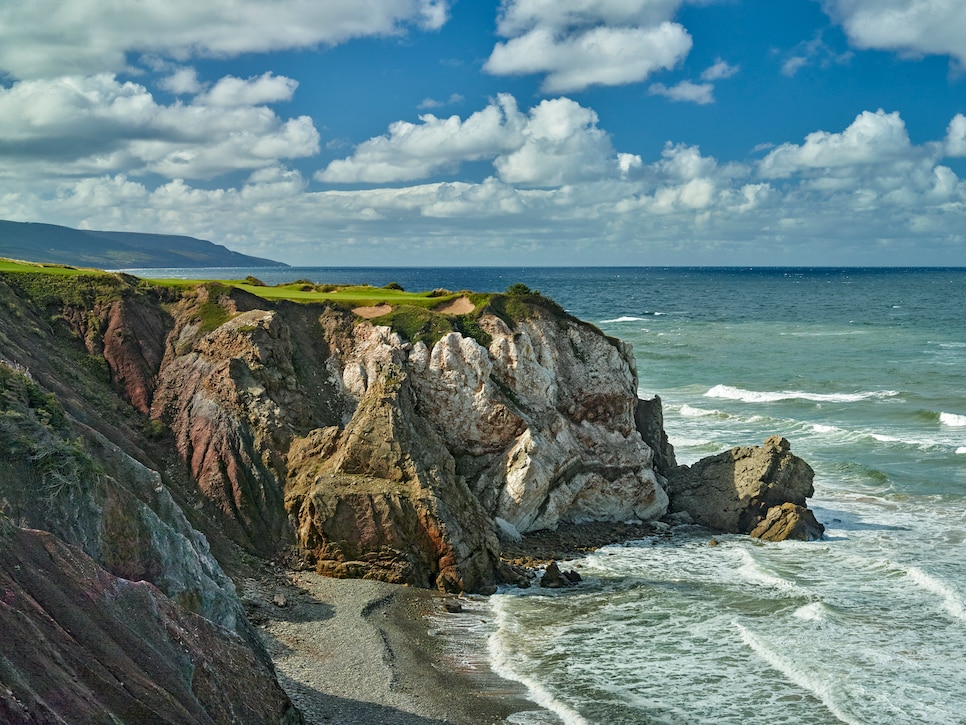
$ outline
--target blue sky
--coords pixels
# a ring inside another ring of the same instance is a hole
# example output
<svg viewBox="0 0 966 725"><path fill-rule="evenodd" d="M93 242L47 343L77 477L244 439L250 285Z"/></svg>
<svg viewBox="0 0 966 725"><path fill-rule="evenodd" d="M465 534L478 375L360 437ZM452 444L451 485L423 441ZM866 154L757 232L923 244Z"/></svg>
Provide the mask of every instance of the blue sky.
<svg viewBox="0 0 966 725"><path fill-rule="evenodd" d="M89 228L187 234L298 265L966 265L966 4L951 0L333 0L252 0L137 2L133 0L0 0L0 218Z"/></svg>

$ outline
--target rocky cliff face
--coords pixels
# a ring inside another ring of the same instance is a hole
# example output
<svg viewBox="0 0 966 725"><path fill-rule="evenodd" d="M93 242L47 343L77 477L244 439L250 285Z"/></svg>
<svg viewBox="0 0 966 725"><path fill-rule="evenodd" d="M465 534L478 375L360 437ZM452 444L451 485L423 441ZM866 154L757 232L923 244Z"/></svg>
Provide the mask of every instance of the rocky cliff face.
<svg viewBox="0 0 966 725"><path fill-rule="evenodd" d="M438 311L378 309L382 317L367 320L344 305L271 302L218 283L173 290L110 274L61 282L41 274L0 278L0 513L20 527L47 530L77 550L4 523L4 536L17 543L25 562L43 547L54 562L49 576L66 578L59 589L44 590L7 569L15 610L33 596L80 597L77 611L63 608L63 617L103 631L125 612L153 611L138 645L134 631L120 648L132 651L145 678L165 678L167 694L140 692L103 705L105 722L117 712L152 713L170 700L207 723L228 717L220 679L206 668L231 673L224 657L263 673L242 681L247 697L278 716L288 711L227 573L244 573L249 557L278 558L334 576L365 577L451 591L487 591L499 582L519 581L520 574L500 560L501 541L568 523L650 521L667 512L666 482L671 480L672 508L716 528L736 527L779 538L797 525L781 503L803 504L810 489L776 496L772 478L803 470L777 442L761 462L753 451L695 469L678 469L662 425L660 400L637 400L637 374L631 350L536 294L468 296ZM0 676L21 686L2 705L11 713L33 701L16 722L43 719L44 681L30 660L0 659ZM50 637L45 657L74 662L86 648L96 660L104 654L95 637L73 644ZM110 684L118 665L99 658L97 683L73 681L64 698L80 701ZM202 651L166 654L178 639L192 638L219 660L207 661ZM750 494L735 484L739 468L759 483ZM54 678L74 678L72 666L60 668ZM158 657L171 659L169 670L151 663ZM724 496L710 500L706 491L719 489ZM69 590L75 574L83 591Z"/></svg>
<svg viewBox="0 0 966 725"><path fill-rule="evenodd" d="M82 552L46 532L18 529L0 514L0 630L3 634L0 655L0 721L8 724L65 722L102 723L221 723L228 724L301 723L303 719L276 682L271 664L258 657L242 639L179 606L148 582L118 578L108 573Z"/></svg>
<svg viewBox="0 0 966 725"><path fill-rule="evenodd" d="M226 586L195 586L216 569L206 565L169 583L169 568L159 561L177 552L150 529L190 527L181 512L187 504L204 531L261 557L288 553L328 574L371 577L456 591L484 589L513 576L499 562L499 538L554 527L560 522L651 520L664 514L668 500L652 466L652 451L642 438L636 374L631 350L536 295L462 298L459 311L432 314L441 331L428 337L397 328L391 315L369 321L340 306L273 303L227 286L209 283L177 292L144 287L128 277L94 281L91 290L51 295L46 288L33 337L11 327L10 360L36 372L40 386L62 395L74 432L82 429L86 448L111 465L86 486L76 517L63 505L49 526L119 574L146 578L230 625L231 616L210 592ZM64 386L64 369L79 358L80 385ZM144 511L140 519L98 516L104 511ZM191 561L207 556L204 538L195 539ZM36 289L20 279L21 291L37 297ZM163 501L170 490L181 507Z"/></svg>
<svg viewBox="0 0 966 725"><path fill-rule="evenodd" d="M264 554L294 538L306 561L328 574L371 577L456 591L486 588L500 578L498 531L521 532L553 527L560 521L647 520L662 516L668 501L651 468L651 452L635 426L637 380L631 354L621 343L558 311L532 304L521 319L484 311L475 318L479 339L453 331L430 343L408 341L389 326L354 318L350 312L326 307L275 305L237 295L222 302L234 316L204 335L189 323L172 330L169 352L161 366L151 414L169 425L199 487L231 521L237 540Z"/></svg>

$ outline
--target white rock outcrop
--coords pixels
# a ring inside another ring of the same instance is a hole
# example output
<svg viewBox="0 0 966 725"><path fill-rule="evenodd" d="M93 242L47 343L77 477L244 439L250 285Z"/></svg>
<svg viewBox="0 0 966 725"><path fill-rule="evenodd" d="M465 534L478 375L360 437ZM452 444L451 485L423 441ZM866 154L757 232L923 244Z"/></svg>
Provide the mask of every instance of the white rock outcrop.
<svg viewBox="0 0 966 725"><path fill-rule="evenodd" d="M431 424L457 462L457 470L492 518L520 533L556 527L559 522L653 520L665 514L669 500L652 467L653 454L635 427L634 413L637 402L637 375L630 347L569 316L541 312L511 325L493 313L480 316L478 323L488 345L454 331L445 335L432 346L404 342L387 328L361 323L353 328L351 341L341 340L327 366L339 371L344 393L358 401L386 363L399 364L411 383L418 413Z"/></svg>

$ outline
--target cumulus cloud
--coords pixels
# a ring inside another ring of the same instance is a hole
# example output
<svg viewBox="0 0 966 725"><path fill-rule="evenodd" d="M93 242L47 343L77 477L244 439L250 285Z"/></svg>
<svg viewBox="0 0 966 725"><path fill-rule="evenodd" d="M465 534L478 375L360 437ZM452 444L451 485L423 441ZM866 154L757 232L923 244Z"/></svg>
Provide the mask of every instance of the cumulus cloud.
<svg viewBox="0 0 966 725"><path fill-rule="evenodd" d="M948 232L966 226L966 185L940 158L966 152L966 121L960 114L952 119L944 139L919 145L911 144L900 116L879 111L861 113L844 131L810 133L802 143L778 146L760 163L721 163L694 146L668 143L656 159L612 151L592 111L564 98L539 104L524 114L505 96L480 113L494 113L494 119L480 124L521 145L494 158L508 161L504 170L476 184L464 181L421 183L353 190L313 190L299 174L278 164L253 170L246 181L233 187L206 188L176 178L156 188L124 174L101 174L82 179L63 179L58 187L22 185L0 196L0 218L39 218L76 226L184 233L211 239L247 252L303 264L359 264L377 254L385 263L430 264L456 253L463 264L544 263L566 249L570 261L585 264L693 264L696 248L715 249L722 264L760 264L762 246L769 248L768 264L824 263L877 264L879 243L904 252L909 263L954 264L960 257L965 235ZM613 159L613 173L570 177L569 183L553 186L529 182L538 174L542 180L554 174L553 163L522 149L547 144L569 175L580 160ZM426 135L442 131L446 118L425 125ZM460 144L449 140L452 157L459 157ZM530 162L550 164L535 173Z"/></svg>
<svg viewBox="0 0 966 725"><path fill-rule="evenodd" d="M264 105L271 103L290 100L299 84L295 80L282 76L276 76L269 71L259 77L251 78L246 80L231 76L223 77L208 91L197 99L197 103L221 107L234 107Z"/></svg>
<svg viewBox="0 0 966 725"><path fill-rule="evenodd" d="M336 44L357 37L400 33L408 23L428 29L438 29L448 20L449 0L385 0L306 2L302 0L225 0L216 3L179 0L146 3L135 0L32 0L28 2L0 3L0 71L19 79L32 79L62 75L125 71L128 53L150 53L181 60L197 57L219 57L258 52Z"/></svg>
<svg viewBox="0 0 966 725"><path fill-rule="evenodd" d="M944 145L945 155L949 157L966 157L966 117L962 114L957 114L952 120L947 128L947 134L944 141Z"/></svg>
<svg viewBox="0 0 966 725"><path fill-rule="evenodd" d="M949 55L960 63L966 63L966 5L956 0L824 0L823 4L829 15L843 27L852 43L861 48L873 48L917 55L930 54Z"/></svg>
<svg viewBox="0 0 966 725"><path fill-rule="evenodd" d="M169 75L159 81L159 87L175 95L194 95L199 93L205 88L199 79L195 68L189 67L182 67L175 70Z"/></svg>
<svg viewBox="0 0 966 725"><path fill-rule="evenodd" d="M658 70L675 67L690 52L692 41L684 27L670 20L684 0L505 0L498 23L498 32L509 40L497 43L484 66L485 71L498 75L545 74L543 90L547 92L565 92L579 90L595 85L618 85L642 81Z"/></svg>
<svg viewBox="0 0 966 725"><path fill-rule="evenodd" d="M457 116L438 118L431 114L421 115L419 125L399 120L389 126L389 134L373 138L357 146L352 157L334 161L316 177L322 182L351 183L359 182L382 183L415 180L425 178L440 170L457 168L461 162L493 157L519 145L519 139L525 120L512 96L503 94L484 109L473 114L464 121Z"/></svg>
<svg viewBox="0 0 966 725"><path fill-rule="evenodd" d="M886 113L881 108L876 113L865 111L859 114L850 126L841 133L817 131L808 135L802 145L787 143L772 150L759 164L759 175L768 178L788 178L800 173L817 170L852 169L881 165L914 158L917 152L911 145L905 125L898 112Z"/></svg>
<svg viewBox="0 0 966 725"><path fill-rule="evenodd" d="M618 158L606 133L597 127L598 118L595 112L567 98L544 100L526 114L520 111L514 97L502 94L484 109L462 120L457 116L442 119L430 114L420 116L420 124L399 121L391 125L388 134L373 138L359 145L352 156L332 162L315 177L325 183L390 183L423 179L441 171L453 171L466 161L491 160L501 179L509 183L533 186L556 186L580 180L627 172L634 166L630 156L622 160Z"/></svg>
<svg viewBox="0 0 966 725"><path fill-rule="evenodd" d="M319 135L311 119L305 116L284 120L260 102L290 95L295 85L290 79L268 75L246 81L230 78L217 82L212 90L188 103L159 104L144 86L108 74L17 82L9 88L0 88L0 152L20 163L7 165L6 175L48 173L54 176L111 173L141 174L154 173L173 178L210 178L226 172L272 166L281 160L315 155L319 148Z"/></svg>

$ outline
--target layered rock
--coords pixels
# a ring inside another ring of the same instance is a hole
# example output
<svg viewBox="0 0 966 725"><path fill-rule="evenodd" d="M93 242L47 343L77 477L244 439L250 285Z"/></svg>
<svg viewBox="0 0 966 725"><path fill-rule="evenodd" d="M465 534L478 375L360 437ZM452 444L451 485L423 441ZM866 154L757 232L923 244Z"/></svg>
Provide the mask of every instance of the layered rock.
<svg viewBox="0 0 966 725"><path fill-rule="evenodd" d="M734 533L744 533L770 540L790 538L809 540L820 538L825 529L806 508L806 498L812 496L814 472L805 461L791 453L789 441L779 436L771 436L759 447L737 447L720 454L702 459L691 466L679 466L670 472L668 489L671 513L687 513L694 522L719 531Z"/></svg>
<svg viewBox="0 0 966 725"><path fill-rule="evenodd" d="M9 725L52 722L115 723L121 722L241 724L281 723L296 725L303 720L277 683L270 664L257 657L244 640L175 604L150 583L117 578L95 564L87 555L47 533L17 528L0 514L0 630L3 634L0 656L0 720Z"/></svg>

